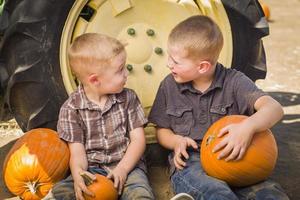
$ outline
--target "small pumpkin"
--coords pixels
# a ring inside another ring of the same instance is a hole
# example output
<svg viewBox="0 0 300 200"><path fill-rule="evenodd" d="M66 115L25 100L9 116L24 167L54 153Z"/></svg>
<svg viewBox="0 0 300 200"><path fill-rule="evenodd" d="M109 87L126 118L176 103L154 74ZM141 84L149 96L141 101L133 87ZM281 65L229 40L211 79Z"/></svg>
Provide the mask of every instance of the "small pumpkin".
<svg viewBox="0 0 300 200"><path fill-rule="evenodd" d="M85 192L83 195L85 199L86 200L117 200L118 198L118 193L111 180L104 176L99 174L95 174L96 178L96 180L92 180L90 177L83 173L81 175L83 178L88 189L96 195L93 197L90 196L85 194Z"/></svg>
<svg viewBox="0 0 300 200"><path fill-rule="evenodd" d="M222 128L230 124L239 123L246 119L246 116L238 115L232 115L230 116L226 116L213 123L206 133L201 144L201 151L200 153L202 166L208 175L217 178L226 182L232 186L246 186L251 185L266 179L270 175L274 168L276 163L278 152L276 142L274 137L270 130L261 131L254 134L252 141L242 159L238 161L230 161L226 162L224 159L218 160L217 157L221 151L212 154L212 149L223 139L216 136Z"/></svg>
<svg viewBox="0 0 300 200"><path fill-rule="evenodd" d="M54 130L43 128L39 128L26 132L23 136L19 138L10 150L4 161L3 174L4 180L6 185L11 192L25 200L38 200L43 198L47 194L54 184L64 178L68 170L70 154L67 144L60 139Z"/></svg>

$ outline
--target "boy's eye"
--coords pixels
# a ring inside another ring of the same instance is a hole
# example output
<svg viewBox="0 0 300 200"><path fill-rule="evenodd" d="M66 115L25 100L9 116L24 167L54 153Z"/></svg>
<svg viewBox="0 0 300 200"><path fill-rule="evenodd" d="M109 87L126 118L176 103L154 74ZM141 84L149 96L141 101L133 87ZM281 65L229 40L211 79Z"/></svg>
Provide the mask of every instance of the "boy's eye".
<svg viewBox="0 0 300 200"><path fill-rule="evenodd" d="M121 67L123 68L120 68L119 73L122 73L124 71L125 67Z"/></svg>
<svg viewBox="0 0 300 200"><path fill-rule="evenodd" d="M172 60L174 64L179 64L177 61L172 58L170 59Z"/></svg>

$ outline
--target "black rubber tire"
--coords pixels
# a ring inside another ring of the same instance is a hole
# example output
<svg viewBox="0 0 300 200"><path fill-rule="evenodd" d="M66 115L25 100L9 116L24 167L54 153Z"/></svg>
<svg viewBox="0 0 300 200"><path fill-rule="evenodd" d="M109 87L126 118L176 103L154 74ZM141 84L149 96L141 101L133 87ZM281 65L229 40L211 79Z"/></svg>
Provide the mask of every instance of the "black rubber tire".
<svg viewBox="0 0 300 200"><path fill-rule="evenodd" d="M23 131L27 131L34 128L41 127L56 129L56 125L60 106L66 100L67 96L62 79L59 61L59 51L61 35L65 21L69 12L75 0L55 0L51 1L45 0L9 0L6 8L9 13L9 25L5 32L1 45L0 57L7 69L9 76L6 91L6 106L13 114ZM234 56L232 66L237 69L245 72L248 76L254 80L258 78L264 78L265 74L265 64L263 46L261 41L262 31L257 29L253 28L253 24L247 17L254 17L246 13L255 14L256 18L262 16L257 9L257 1L244 1L241 3L237 0L232 3L232 0L223 0L233 31ZM260 65L262 70L257 70Z"/></svg>
<svg viewBox="0 0 300 200"><path fill-rule="evenodd" d="M25 131L38 127L44 127L56 129L57 120L60 107L67 97L60 70L59 57L59 49L62 30L68 14L74 2L73 0L55 0L51 1L45 0L9 0L8 4L6 4L6 8L9 12L9 25L2 39L0 57L6 67L10 77L7 84L5 100L6 106L13 114L22 130Z"/></svg>
<svg viewBox="0 0 300 200"><path fill-rule="evenodd" d="M233 47L233 58L231 67L243 72L250 78L254 81L258 79L264 79L267 71L266 66L266 60L265 53L263 45L261 38L269 34L269 29L268 24L264 17L264 14L260 5L257 0L222 0L222 1L230 22L232 31Z"/></svg>

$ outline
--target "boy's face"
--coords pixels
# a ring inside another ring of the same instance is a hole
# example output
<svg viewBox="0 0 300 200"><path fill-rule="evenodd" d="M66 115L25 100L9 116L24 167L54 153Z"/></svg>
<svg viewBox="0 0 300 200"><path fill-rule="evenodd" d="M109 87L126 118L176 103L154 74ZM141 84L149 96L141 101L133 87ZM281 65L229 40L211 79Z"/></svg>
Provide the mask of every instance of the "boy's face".
<svg viewBox="0 0 300 200"><path fill-rule="evenodd" d="M99 76L100 82L101 91L102 91L108 94L119 93L122 91L125 85L127 80L128 72L125 66L126 60L126 52L124 51L119 54L113 58L109 64L110 66L107 67L104 73L103 73Z"/></svg>
<svg viewBox="0 0 300 200"><path fill-rule="evenodd" d="M183 83L191 81L197 79L199 76L199 66L196 61L192 59L187 57L187 51L177 45L170 45L169 43L168 48L168 60L167 65L171 72L176 82L181 83Z"/></svg>

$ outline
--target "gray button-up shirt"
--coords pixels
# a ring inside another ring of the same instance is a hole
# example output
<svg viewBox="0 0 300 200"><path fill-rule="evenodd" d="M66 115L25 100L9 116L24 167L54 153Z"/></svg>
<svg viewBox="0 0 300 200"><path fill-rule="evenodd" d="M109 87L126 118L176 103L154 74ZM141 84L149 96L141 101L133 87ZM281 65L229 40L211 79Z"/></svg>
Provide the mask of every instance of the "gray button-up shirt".
<svg viewBox="0 0 300 200"><path fill-rule="evenodd" d="M216 121L224 116L237 114L250 116L255 112L254 105L257 99L262 96L267 95L262 90L258 89L252 81L242 73L233 69L224 68L221 64L217 64L213 82L209 88L203 93L197 90L193 87L191 82L181 84L176 82L171 74L166 77L161 83L159 88L149 116L149 121L158 127L171 129L176 134L189 137L200 143L209 127ZM171 166L170 173L173 174L175 167L173 161L173 152L169 157L169 161Z"/></svg>
<svg viewBox="0 0 300 200"><path fill-rule="evenodd" d="M201 140L211 124L226 115L240 114L241 115L251 115L255 112L254 107L255 101L260 97L266 95L262 90L258 89L252 81L242 73L233 69L224 68L221 64L217 64L214 79L210 87L203 93L197 90L193 87L191 82L181 84L176 82L171 74L166 77L161 83L158 91L151 111L149 117L149 122L156 124L158 127L171 129L174 133L185 136L188 136L195 140Z"/></svg>

